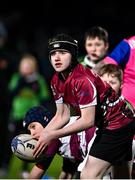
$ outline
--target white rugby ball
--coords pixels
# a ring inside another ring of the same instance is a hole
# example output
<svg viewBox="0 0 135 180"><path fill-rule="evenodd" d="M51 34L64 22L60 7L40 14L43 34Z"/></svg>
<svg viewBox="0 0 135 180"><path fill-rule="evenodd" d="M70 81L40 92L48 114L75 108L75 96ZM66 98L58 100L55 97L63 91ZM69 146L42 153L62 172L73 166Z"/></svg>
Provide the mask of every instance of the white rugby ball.
<svg viewBox="0 0 135 180"><path fill-rule="evenodd" d="M33 151L37 142L37 140L32 138L33 137L29 134L19 134L19 135L13 138L11 143L11 147L13 154L17 155L16 156L22 160L28 161L31 162L35 162L36 160L34 156L33 155Z"/></svg>

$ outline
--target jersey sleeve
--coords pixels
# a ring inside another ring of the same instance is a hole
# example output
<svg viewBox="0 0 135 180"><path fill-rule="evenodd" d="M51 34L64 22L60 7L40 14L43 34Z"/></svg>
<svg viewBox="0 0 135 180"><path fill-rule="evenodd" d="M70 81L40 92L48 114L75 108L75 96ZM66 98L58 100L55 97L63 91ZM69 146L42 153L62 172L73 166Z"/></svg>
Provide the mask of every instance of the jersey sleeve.
<svg viewBox="0 0 135 180"><path fill-rule="evenodd" d="M130 46L128 42L129 41L124 40L120 42L114 49L104 60L104 62L115 64L117 64L121 66L127 65L125 64L128 62L130 54Z"/></svg>
<svg viewBox="0 0 135 180"><path fill-rule="evenodd" d="M54 76L52 80L51 81L51 88L55 102L56 104L60 104L63 103L63 99L61 89L62 89L61 85L58 81L58 79Z"/></svg>
<svg viewBox="0 0 135 180"><path fill-rule="evenodd" d="M78 81L77 83L76 90L76 94L77 98L80 108L84 108L90 106L96 105L97 103L97 93L95 85L94 85L88 77L87 77L83 78L84 79Z"/></svg>

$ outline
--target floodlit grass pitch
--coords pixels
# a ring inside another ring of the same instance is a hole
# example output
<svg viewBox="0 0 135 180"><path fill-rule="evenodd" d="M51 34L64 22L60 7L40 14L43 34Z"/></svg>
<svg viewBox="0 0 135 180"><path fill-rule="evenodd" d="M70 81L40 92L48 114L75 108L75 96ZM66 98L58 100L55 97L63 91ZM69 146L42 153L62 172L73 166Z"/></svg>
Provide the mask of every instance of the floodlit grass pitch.
<svg viewBox="0 0 135 180"><path fill-rule="evenodd" d="M22 168L21 169L22 164L22 160L19 159L13 155L9 166L9 170L6 177L3 178L12 179L16 179L21 178L20 176ZM51 164L49 168L45 174L46 175L57 179L59 175L60 171L61 173L62 162L62 158L58 155L56 155ZM29 163L28 168L29 172L30 171L34 164L35 163Z"/></svg>

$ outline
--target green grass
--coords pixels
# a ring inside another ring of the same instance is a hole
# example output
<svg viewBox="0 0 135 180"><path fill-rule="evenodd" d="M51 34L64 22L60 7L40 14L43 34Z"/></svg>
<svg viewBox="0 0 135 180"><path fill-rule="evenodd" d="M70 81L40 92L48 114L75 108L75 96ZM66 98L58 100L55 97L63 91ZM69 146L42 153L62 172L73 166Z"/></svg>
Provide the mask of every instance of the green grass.
<svg viewBox="0 0 135 180"><path fill-rule="evenodd" d="M6 177L3 178L12 179L18 179L22 178L20 176L22 168L22 163L24 162L15 156L12 156L12 157L9 167L9 171ZM50 166L45 174L45 175L50 176L56 179L57 179L59 174L61 170L62 164L62 158L58 155L56 155L53 160ZM33 163L29 163L28 166L28 167L29 172L34 165Z"/></svg>

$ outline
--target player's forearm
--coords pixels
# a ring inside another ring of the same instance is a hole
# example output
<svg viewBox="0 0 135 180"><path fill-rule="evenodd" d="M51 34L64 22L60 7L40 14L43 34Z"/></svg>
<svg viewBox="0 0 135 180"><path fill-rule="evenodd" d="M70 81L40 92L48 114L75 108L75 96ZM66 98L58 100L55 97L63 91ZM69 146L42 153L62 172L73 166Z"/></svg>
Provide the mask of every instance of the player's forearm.
<svg viewBox="0 0 135 180"><path fill-rule="evenodd" d="M59 129L66 125L69 121L70 117L70 110L68 106L64 104L62 105L58 105L57 107L58 109L55 115L48 125L47 125L46 129L48 130L49 129L54 129L52 130L57 129Z"/></svg>
<svg viewBox="0 0 135 180"><path fill-rule="evenodd" d="M85 130L94 126L94 122L93 121L91 122L83 122L85 121L81 118L77 119L77 121L68 126L65 127L58 130L54 131L54 137L57 138L58 138L70 135L81 131Z"/></svg>
<svg viewBox="0 0 135 180"><path fill-rule="evenodd" d="M68 123L69 119L69 117L65 118L63 118L60 116L56 116L50 121L51 122L47 125L46 130L52 129L53 130L62 128L64 125Z"/></svg>
<svg viewBox="0 0 135 180"><path fill-rule="evenodd" d="M59 138L64 136L71 135L71 134L79 132L85 130L94 126L95 122L94 123L95 119L95 106L90 106L92 107L88 107L81 109L81 117L75 121L75 122L70 125L60 129L53 132L54 133L54 137Z"/></svg>

